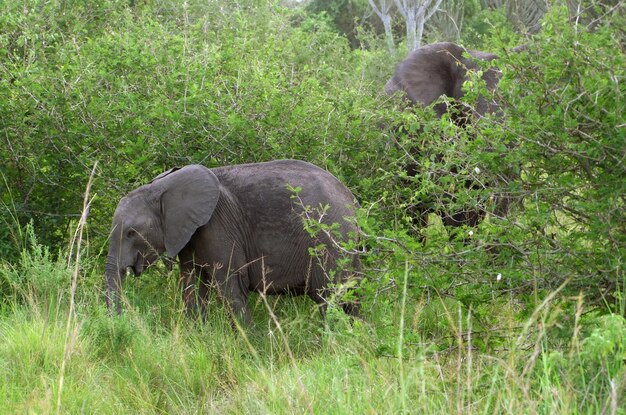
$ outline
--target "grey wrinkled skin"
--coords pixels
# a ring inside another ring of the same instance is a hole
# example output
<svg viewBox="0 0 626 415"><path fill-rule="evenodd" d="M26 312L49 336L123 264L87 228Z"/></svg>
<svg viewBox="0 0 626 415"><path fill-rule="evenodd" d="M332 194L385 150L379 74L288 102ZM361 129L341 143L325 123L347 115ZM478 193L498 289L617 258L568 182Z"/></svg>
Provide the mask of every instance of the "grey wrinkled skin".
<svg viewBox="0 0 626 415"><path fill-rule="evenodd" d="M464 94L462 88L464 81L468 79L467 71L479 69L475 60L490 61L498 57L493 54L479 51L469 50L450 42L444 42L426 45L416 49L398 65L394 74L385 86L385 92L390 95L401 91L409 105L430 106L442 96L453 98L455 110L451 118L459 125L464 125L470 115L477 117L498 111L498 104L483 97L478 98L475 108L469 108L460 102ZM464 225L475 226L485 217L484 209L469 209L455 212L437 212L446 226L455 227ZM489 68L481 74L488 90L494 91L501 77L501 72L496 68ZM418 226L422 227L426 226L428 214L432 211L432 207L421 204L413 207L413 215L418 222ZM505 215L509 208L510 200L506 197L496 196L496 215ZM445 103L437 103L433 108L439 118L450 110ZM407 175L416 176L417 166L410 164L406 166ZM477 184L469 181L463 184L469 188ZM517 52L525 50L525 45L513 50ZM419 153L419 149L412 149L412 153ZM452 194L443 196L447 198L453 198ZM462 55L469 54L470 59Z"/></svg>
<svg viewBox="0 0 626 415"><path fill-rule="evenodd" d="M430 105L443 95L460 101L464 94L462 88L463 83L467 78L467 71L479 69L476 60L489 61L497 58L495 54L471 50L467 50L458 45L448 42L443 42L426 45L416 49L404 60L398 65L394 74L385 86L385 92L390 95L400 91L404 93L409 102L413 105L419 104L425 106ZM481 75L488 89L494 90L501 76L500 71L494 68L490 68ZM475 110L478 116L497 110L497 104L479 97ZM448 110L444 102L433 106L438 116L442 116ZM464 57L464 53L468 53L472 59Z"/></svg>
<svg viewBox="0 0 626 415"><path fill-rule="evenodd" d="M330 291L329 284L359 277L360 263L357 254L350 254L350 270L340 269L331 280L328 273L337 267L336 260L342 255L336 243L358 234L356 225L346 218L354 217L357 204L351 192L328 172L306 162L294 160L280 160L272 162L229 166L211 169L198 165L192 165L166 172L122 198L114 214L106 266L107 306L121 312L120 296L121 282L127 269L138 275L164 252L171 258L178 257L180 265L180 281L184 303L188 311L204 312L209 288L215 286L236 317L246 324L252 323L247 301L249 292L306 294L318 304L323 313ZM330 206L322 215L323 224L340 224L340 236L331 238L323 231L312 237L303 227L303 205L314 209L308 214L315 220L320 219L319 206ZM343 304L344 311L355 316L358 312L358 303ZM313 257L308 249L324 243L327 250ZM297 198L288 186L301 188Z"/></svg>

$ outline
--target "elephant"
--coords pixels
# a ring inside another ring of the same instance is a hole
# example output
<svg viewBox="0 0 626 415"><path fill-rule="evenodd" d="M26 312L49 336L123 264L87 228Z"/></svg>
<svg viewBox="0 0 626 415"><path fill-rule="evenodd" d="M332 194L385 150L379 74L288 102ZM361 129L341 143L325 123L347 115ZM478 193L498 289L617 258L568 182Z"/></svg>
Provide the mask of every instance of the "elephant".
<svg viewBox="0 0 626 415"><path fill-rule="evenodd" d="M489 61L496 59L497 55L481 51L467 50L456 44L449 42L442 42L423 46L416 49L398 65L393 76L386 84L384 89L387 94L391 95L399 91L403 92L411 105L418 105L429 106L443 95L458 101L464 96L462 88L463 84L467 79L467 71L479 69L476 60ZM483 72L482 77L489 90L494 90L501 77L500 70L492 67ZM497 111L498 105L494 102L489 102L481 96L478 101L474 112L479 116ZM438 103L433 108L436 114L440 117L449 111L445 103ZM471 59L462 55L466 52L470 55ZM463 107L464 113L468 109Z"/></svg>
<svg viewBox="0 0 626 415"><path fill-rule="evenodd" d="M479 118L488 113L497 113L500 105L479 95L474 109L459 102L464 94L462 87L467 78L467 71L479 69L476 60L491 61L498 57L494 54L472 50L467 50L456 44L447 42L426 45L416 49L398 65L392 78L386 83L384 90L389 95L402 92L409 106L421 105L428 106L436 102L442 95L453 99L452 109L445 103L436 103L433 108L438 118L449 112L452 120L459 126L465 126L471 117ZM453 212L437 211L444 225L451 227L466 225L474 227L485 217L485 209L472 207ZM428 214L434 210L430 203L424 202L411 208L413 216L419 227L424 227L428 220ZM494 91L501 77L501 72L494 66L483 71L481 76L488 90ZM508 212L510 201L508 197L495 195L496 206L495 213L502 216ZM410 163L406 166L406 172L409 177L414 177L419 169L417 165ZM467 188L473 188L478 185L472 180L467 180L462 184ZM412 155L420 154L420 149L414 147L411 151ZM512 50L516 52L524 50L527 46L521 46ZM454 195L448 194L443 196L448 200L454 200ZM451 174L457 174L456 169L452 167ZM469 58L464 56L464 52L468 54ZM436 159L442 159L437 154Z"/></svg>
<svg viewBox="0 0 626 415"><path fill-rule="evenodd" d="M164 253L170 258L178 258L183 303L188 313L199 312L206 317L206 302L210 287L215 287L235 320L249 326L253 320L247 302L249 293L254 291L269 294L289 293L296 295L306 294L317 303L323 317L334 283L353 286L359 282L361 266L358 251L344 249L340 243L358 237L358 227L353 219L358 205L350 190L329 172L307 162L295 160L276 160L268 162L225 166L210 169L201 165L191 165L166 171L149 183L132 191L121 199L114 213L105 268L106 298L107 307L121 313L121 284L125 275L131 271L137 276ZM348 315L357 316L359 311L359 299L340 303ZM322 224L317 234L305 226L305 216ZM338 261L342 256L349 261ZM325 248L318 252L321 243Z"/></svg>

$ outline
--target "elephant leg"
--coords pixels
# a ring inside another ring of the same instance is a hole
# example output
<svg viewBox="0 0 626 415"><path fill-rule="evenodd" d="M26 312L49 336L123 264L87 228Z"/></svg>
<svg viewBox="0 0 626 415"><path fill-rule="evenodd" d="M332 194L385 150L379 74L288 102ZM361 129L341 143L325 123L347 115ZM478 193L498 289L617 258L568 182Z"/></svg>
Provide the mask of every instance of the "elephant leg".
<svg viewBox="0 0 626 415"><path fill-rule="evenodd" d="M361 300L358 289L352 284L359 281L362 274L362 265L359 256L356 254L352 254L350 264L348 268L340 270L337 281L346 284L344 289L342 288L341 296L339 299L339 304L347 315L354 317L359 317L360 313L360 306Z"/></svg>
<svg viewBox="0 0 626 415"><path fill-rule="evenodd" d="M411 232L417 237L420 242L424 242L424 237L421 231L427 227L428 223L428 214L433 211L432 205L425 201L417 201L411 204L406 207L407 216L411 218ZM419 174L418 165L414 162L407 164L405 168L406 173L409 178L415 177ZM409 179L403 179L402 181L403 187L411 188L415 186L415 182ZM416 157L419 155L419 150L414 147L408 151Z"/></svg>
<svg viewBox="0 0 626 415"><path fill-rule="evenodd" d="M252 315L247 303L248 292L243 292L240 290L233 292L232 289L228 299L228 306L230 307L234 319L245 327L249 327L253 324Z"/></svg>
<svg viewBox="0 0 626 415"><path fill-rule="evenodd" d="M180 271L179 284L181 291L183 303L188 316L193 317L199 314L203 316L206 314L206 301L208 293L208 288L202 277L202 269L196 265L192 255L187 255L183 251L180 256Z"/></svg>
<svg viewBox="0 0 626 415"><path fill-rule="evenodd" d="M339 269L336 254L327 252L324 256L312 260L318 263L313 265L310 277L307 286L306 293L318 306L322 318L324 320L329 301L340 306L347 315L357 317L359 313L359 300L346 301L342 298L345 293L346 287L342 287L341 284L347 282L354 277L354 272L361 273L361 264L359 259L356 255L352 257L351 265L350 269ZM338 283L337 288L328 286L333 281ZM327 246L331 246L330 241L323 241ZM332 271L336 271L335 275L331 280Z"/></svg>
<svg viewBox="0 0 626 415"><path fill-rule="evenodd" d="M325 320L326 311L328 307L328 303L326 299L333 294L329 289L320 289L322 290L309 291L308 296L317 304L322 320ZM359 317L360 311L360 306L358 301L342 302L338 305L340 305L345 314L354 317Z"/></svg>
<svg viewBox="0 0 626 415"><path fill-rule="evenodd" d="M511 206L515 202L511 196L504 194L498 194L494 196L495 202L495 206L494 212L495 216L501 218L507 216Z"/></svg>
<svg viewBox="0 0 626 415"><path fill-rule="evenodd" d="M179 281L183 302L187 315L191 317L195 316L197 313L202 311L202 297L199 289L202 284L199 280L197 273L194 267L187 270L181 270Z"/></svg>
<svg viewBox="0 0 626 415"><path fill-rule="evenodd" d="M332 292L327 287L330 280L329 273L334 270L336 265L334 260L328 251L324 250L309 257L307 282L305 288L306 294L317 304L322 320L325 320L326 312L328 305L328 300L332 297ZM327 246L332 246L332 242L325 236L321 235L321 242Z"/></svg>
<svg viewBox="0 0 626 415"><path fill-rule="evenodd" d="M412 219L412 223L416 233L417 238L420 242L424 242L424 236L421 231L425 229L428 225L428 218L429 214L433 211L432 207L429 207L426 203L420 202L408 208L409 215Z"/></svg>
<svg viewBox="0 0 626 415"><path fill-rule="evenodd" d="M441 211L440 216L444 225L450 228L457 228L465 225L471 228L475 227L483 220L486 215L484 208L480 202L480 200L475 200L478 202L476 207L470 207L460 206L458 211L451 212ZM471 190L478 189L478 184L471 180L465 180L464 187ZM453 203L457 201L456 196L447 193L445 197ZM456 167L452 170L456 173Z"/></svg>
<svg viewBox="0 0 626 415"><path fill-rule="evenodd" d="M361 297L357 287L357 289L350 293L353 299L349 301L345 301L341 303L342 308L346 314L355 317L360 317L360 309ZM353 268L347 278L344 278L343 281L349 281L353 279L360 280L359 274L362 273L361 265L359 260L356 256L353 260Z"/></svg>
<svg viewBox="0 0 626 415"><path fill-rule="evenodd" d="M476 227L480 221L484 218L485 212L479 209L473 210L466 210L450 214L443 212L440 214L443 224L448 227L459 227L465 225L472 227Z"/></svg>
<svg viewBox="0 0 626 415"><path fill-rule="evenodd" d="M244 326L252 326L252 316L249 308L247 302L249 292L249 288L247 270L234 267L223 267L214 266L212 270L213 280L216 284L220 296L226 305L230 309L233 318Z"/></svg>
<svg viewBox="0 0 626 415"><path fill-rule="evenodd" d="M326 311L328 306L326 299L325 299L327 295L326 290L309 290L307 294L317 305L321 316L322 320L325 320Z"/></svg>
<svg viewBox="0 0 626 415"><path fill-rule="evenodd" d="M347 302L342 304L342 307L345 313L350 316L355 317L359 317L360 315L360 305L356 302Z"/></svg>

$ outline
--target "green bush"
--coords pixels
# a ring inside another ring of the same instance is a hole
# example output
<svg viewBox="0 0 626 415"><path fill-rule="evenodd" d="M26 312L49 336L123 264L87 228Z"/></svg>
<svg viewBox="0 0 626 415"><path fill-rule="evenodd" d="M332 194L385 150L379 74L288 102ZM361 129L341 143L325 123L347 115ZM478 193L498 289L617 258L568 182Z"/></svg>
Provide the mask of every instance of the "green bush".
<svg viewBox="0 0 626 415"><path fill-rule="evenodd" d="M500 102L501 112L459 128L449 116L438 120L427 110L417 109L398 118L395 136L400 149L395 166L387 169L389 182L396 186L381 199L392 209L397 225L410 231L408 236L396 231L386 235L399 242L391 250L401 257L391 266L388 256L379 256L374 262L387 264L391 274L400 272L406 259L420 271L412 274L410 286L416 296L452 297L486 323L489 319L483 306L514 295L521 303L520 311L531 308L547 294L564 285L563 294L574 296L584 292L589 303L610 312L624 312L625 275L622 263L626 253L624 202L625 101L624 88L626 57L623 51L624 33L615 34L615 28L624 23L623 7L617 7L593 28L571 24L565 7L554 7L545 17L542 31L528 40L528 50L514 53L506 48L508 37L495 46L500 57L494 64L503 70L503 77L494 95L485 90L476 77L467 82L464 103L472 105L481 93ZM416 204L427 205L433 212L481 209L488 214L478 227L444 228L436 216L431 214L426 228L416 221L411 207ZM376 217L369 232L374 238L371 243L383 254L385 250L375 238L389 229ZM505 217L498 210L498 199L504 196L511 200L509 212ZM406 163L414 163L417 173L415 177L402 177Z"/></svg>
<svg viewBox="0 0 626 415"><path fill-rule="evenodd" d="M57 303L68 296L69 290L70 271L67 264L62 256L56 259L50 254L49 248L39 244L34 234L34 228L29 224L25 229L26 243L29 247L21 252L19 262L13 265L6 262L0 264L0 284L2 288L0 300L4 306L15 302L23 304L45 304L49 309L49 313L57 312Z"/></svg>
<svg viewBox="0 0 626 415"><path fill-rule="evenodd" d="M524 196L524 213L518 224L527 239L535 244L535 254L527 248L522 250L527 258L534 257L533 273L542 279L542 286L555 287L567 281L569 293L584 292L590 300L614 310L624 311L623 293L624 287L623 259L625 254L624 177L625 172L624 157L626 133L624 127L626 104L624 87L626 59L623 49L624 34L615 32L612 28L624 24L623 7L618 7L607 16L601 27L592 28L571 24L567 19L567 9L555 7L545 17L542 31L535 36L527 52L507 56L508 62L500 89L506 110L506 119L493 134L494 140L512 144L502 160L515 162L521 169L521 179L514 189ZM502 162L494 160L493 166Z"/></svg>
<svg viewBox="0 0 626 415"><path fill-rule="evenodd" d="M624 6L599 9L591 28L569 19L567 9L558 4L547 13L541 31L529 38L527 52L508 52L514 37L497 18L490 39L477 23L466 35L471 43L489 44L504 75L494 96L503 111L460 127L448 116L437 120L430 109L405 110L400 100L383 96L382 89L395 65L379 39L363 37L362 49L355 49L322 18L272 2L140 1L33 1L0 3L0 224L0 338L0 374L12 382L0 384L0 398L12 412L53 412L60 392L63 409L69 412L325 412L329 402L338 402L338 412L356 409L367 412L521 412L600 413L623 408L623 319L613 313L625 313L624 124ZM209 166L287 158L305 159L330 170L353 190L363 208L357 214L364 248L363 319L351 323L332 313L324 326L307 298L251 298L256 328L242 333L232 330L223 306L215 297L206 323L184 318L175 277L159 266L125 283L125 315L108 316L102 301L102 262L113 209L122 195L174 165L201 163ZM96 161L99 165L92 190L92 202L79 271L74 314L68 314L71 273L66 251L79 215L88 175ZM433 212L480 208L487 216L477 227L445 228L435 213L418 226L411 206L426 202ZM464 103L472 106L479 95L489 95L476 77L467 82ZM507 215L498 215L496 199L503 194L514 201ZM411 179L405 172L408 163L415 163L419 174Z"/></svg>
<svg viewBox="0 0 626 415"><path fill-rule="evenodd" d="M376 88L360 78L357 62L344 39L333 32L324 20L306 16L292 25L293 14L271 3L261 6L243 3L237 8L198 2L145 4L123 7L121 2L106 3L96 8L68 8L54 2L42 11L35 6L24 21L21 10L6 3L2 12L8 35L1 39L6 57L0 91L2 130L7 144L0 153L21 224L32 218L45 244L58 244L67 236L71 219L77 215L86 178L95 161L101 163L93 189L98 196L92 205L91 228L97 241L104 239L115 202L126 192L172 166L197 162L211 166L283 158L302 158L326 167L359 190L361 178L371 176L377 166L372 163L384 149L377 126L379 114L372 110ZM37 37L22 39L24 35L37 30L55 39L56 43ZM65 23L89 20L88 30L58 22L61 17ZM110 14L110 19L99 20L100 13ZM45 43L45 54L40 52L39 42Z"/></svg>

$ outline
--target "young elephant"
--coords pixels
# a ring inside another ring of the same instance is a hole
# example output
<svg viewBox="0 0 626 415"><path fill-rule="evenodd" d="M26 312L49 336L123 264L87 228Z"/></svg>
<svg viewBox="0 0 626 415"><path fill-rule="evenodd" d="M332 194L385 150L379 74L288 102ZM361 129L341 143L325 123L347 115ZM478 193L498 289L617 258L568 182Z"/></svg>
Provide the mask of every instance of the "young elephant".
<svg viewBox="0 0 626 415"><path fill-rule="evenodd" d="M357 235L357 226L349 218L355 216L356 201L351 192L330 173L306 162L294 160L280 160L271 162L228 166L211 169L198 165L176 168L159 175L150 183L131 192L120 201L114 215L106 265L107 307L115 305L117 312L121 312L120 295L121 283L126 271L131 269L137 276L164 252L171 258L179 256L182 294L187 310L204 309L209 286L214 284L235 315L246 324L251 324L251 315L247 305L248 292L306 294L318 304L323 313L330 291L329 284L356 278L349 270L338 270L333 279L328 272L337 268L337 260L342 254L338 242ZM327 225L338 224L340 237L322 230L312 237L302 220L307 214ZM352 272L360 269L359 257L350 253ZM343 304L346 313L357 314L357 303ZM313 257L309 250L322 244L327 248ZM301 189L294 198L294 188Z"/></svg>

